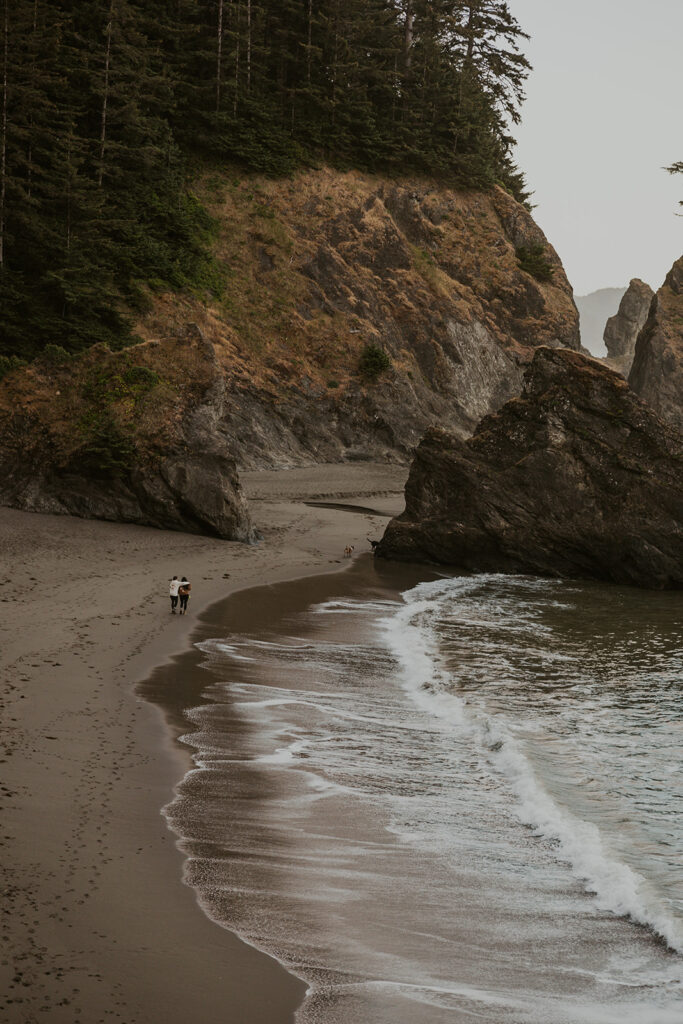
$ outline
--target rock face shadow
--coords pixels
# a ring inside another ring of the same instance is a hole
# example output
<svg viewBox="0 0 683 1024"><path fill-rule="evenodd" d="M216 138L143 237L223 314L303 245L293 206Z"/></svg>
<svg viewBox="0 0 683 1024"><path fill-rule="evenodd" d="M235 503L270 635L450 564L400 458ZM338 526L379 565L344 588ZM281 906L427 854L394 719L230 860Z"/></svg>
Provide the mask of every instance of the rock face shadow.
<svg viewBox="0 0 683 1024"><path fill-rule="evenodd" d="M417 451L406 487L406 512L391 521L376 552L383 557L411 560L429 560L476 572L502 572L598 579L655 589L683 588L683 438L646 406L619 376L599 362L569 350L539 349L526 375L523 396L507 403L499 413L483 419L472 438L464 442L440 430L429 431Z"/></svg>

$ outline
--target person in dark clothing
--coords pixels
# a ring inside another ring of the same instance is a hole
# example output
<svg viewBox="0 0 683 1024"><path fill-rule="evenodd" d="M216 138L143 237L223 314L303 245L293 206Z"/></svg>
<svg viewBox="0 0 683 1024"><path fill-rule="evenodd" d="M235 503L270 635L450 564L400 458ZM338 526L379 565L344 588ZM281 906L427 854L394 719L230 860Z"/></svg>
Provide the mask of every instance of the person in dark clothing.
<svg viewBox="0 0 683 1024"><path fill-rule="evenodd" d="M191 584L184 575L183 575L178 592L180 603L180 614L182 615L186 614L191 588Z"/></svg>

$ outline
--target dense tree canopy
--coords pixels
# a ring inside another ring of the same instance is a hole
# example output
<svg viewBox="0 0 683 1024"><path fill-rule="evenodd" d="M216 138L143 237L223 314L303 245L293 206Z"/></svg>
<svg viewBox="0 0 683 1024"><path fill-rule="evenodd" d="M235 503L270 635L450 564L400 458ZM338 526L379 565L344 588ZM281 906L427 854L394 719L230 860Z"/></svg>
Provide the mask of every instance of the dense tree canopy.
<svg viewBox="0 0 683 1024"><path fill-rule="evenodd" d="M529 66L519 47L525 36L503 0L175 0L0 0L0 354L32 357L50 342L74 352L99 340L117 346L129 339L128 315L154 287L212 286L211 265L205 248L209 221L188 188L188 166L198 159L229 160L249 169L279 175L324 160L339 166L436 175L455 185L484 188L498 181L524 199L522 177L511 162L509 125L515 123Z"/></svg>

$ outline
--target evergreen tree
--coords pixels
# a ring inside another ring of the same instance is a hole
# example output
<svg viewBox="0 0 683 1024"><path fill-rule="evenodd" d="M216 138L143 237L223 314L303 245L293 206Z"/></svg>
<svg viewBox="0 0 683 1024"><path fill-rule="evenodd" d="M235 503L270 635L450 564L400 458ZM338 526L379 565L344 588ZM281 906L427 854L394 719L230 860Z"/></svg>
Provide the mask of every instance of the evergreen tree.
<svg viewBox="0 0 683 1024"><path fill-rule="evenodd" d="M52 342L74 351L100 340L117 347L130 341L129 315L152 287L180 288L210 280L210 261L203 245L209 222L186 187L187 169L207 158L236 161L249 170L280 174L324 160L339 166L436 175L454 185L484 188L498 181L524 200L524 180L512 162L510 127L516 123L529 66L520 49L526 36L502 0L39 0L0 0L0 353L30 357Z"/></svg>
<svg viewBox="0 0 683 1024"><path fill-rule="evenodd" d="M181 157L168 120L174 93L161 48L167 37L159 28L153 43L142 30L152 22L132 0L14 0L9 11L5 143L3 254L0 288L2 311L0 351L31 356L50 341L74 351L100 340L117 347L131 339L126 309L140 299L145 282L181 287L203 272L208 261L199 237L208 222L186 191Z"/></svg>

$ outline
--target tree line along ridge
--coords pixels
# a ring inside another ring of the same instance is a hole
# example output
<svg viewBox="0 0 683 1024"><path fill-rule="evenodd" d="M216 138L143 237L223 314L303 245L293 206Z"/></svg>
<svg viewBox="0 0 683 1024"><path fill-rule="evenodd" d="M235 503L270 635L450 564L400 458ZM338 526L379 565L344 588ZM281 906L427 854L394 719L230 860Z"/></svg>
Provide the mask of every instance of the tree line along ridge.
<svg viewBox="0 0 683 1024"><path fill-rule="evenodd" d="M497 182L525 201L524 180L511 158L511 126L517 122L529 65L520 48L526 36L502 0L161 0L0 0L0 357L32 359L49 343L72 353L101 341L115 349L131 342L131 322L153 290L197 288L209 293L221 289L211 256L212 221L192 191L192 176L208 162L231 162L248 172L282 175L320 164L393 174L412 173L435 177L452 187L486 188Z"/></svg>

